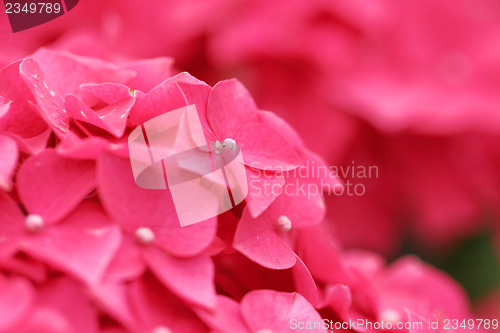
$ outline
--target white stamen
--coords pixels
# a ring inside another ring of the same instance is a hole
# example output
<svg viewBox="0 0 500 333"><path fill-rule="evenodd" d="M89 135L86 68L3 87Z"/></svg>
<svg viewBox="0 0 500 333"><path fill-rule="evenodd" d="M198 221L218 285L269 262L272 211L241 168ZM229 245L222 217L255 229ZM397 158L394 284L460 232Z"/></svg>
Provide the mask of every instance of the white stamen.
<svg viewBox="0 0 500 333"><path fill-rule="evenodd" d="M287 232L291 230L292 226L291 220L286 216L283 215L278 218L275 223L275 227L276 231L281 232Z"/></svg>
<svg viewBox="0 0 500 333"><path fill-rule="evenodd" d="M162 326L158 326L153 329L152 333L172 333L172 332L169 328Z"/></svg>
<svg viewBox="0 0 500 333"><path fill-rule="evenodd" d="M237 150L236 149L236 142L235 140L230 138L226 138L223 143L222 146L224 148L229 148L233 151Z"/></svg>
<svg viewBox="0 0 500 333"><path fill-rule="evenodd" d="M35 214L31 214L26 217L25 222L25 226L28 232L35 233L39 232L43 229L44 225L44 221L42 216Z"/></svg>
<svg viewBox="0 0 500 333"><path fill-rule="evenodd" d="M150 243L154 241L155 237L155 236L154 232L150 229L145 227L140 227L142 228L137 229L135 235L138 242L145 245Z"/></svg>

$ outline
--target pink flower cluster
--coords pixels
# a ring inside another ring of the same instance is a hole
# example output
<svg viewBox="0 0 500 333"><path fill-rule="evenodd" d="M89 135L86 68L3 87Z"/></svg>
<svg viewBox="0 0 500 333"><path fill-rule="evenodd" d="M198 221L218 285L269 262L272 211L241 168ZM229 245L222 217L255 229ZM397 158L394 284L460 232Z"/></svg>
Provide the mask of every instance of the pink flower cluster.
<svg viewBox="0 0 500 333"><path fill-rule="evenodd" d="M187 227L179 227L170 192L140 189L134 182L127 149L127 134L144 121L179 107L195 104L207 136L214 139L233 138L243 149L248 177L263 186L268 182L277 187L305 184L339 185L337 178L303 177L280 171L310 167L310 160L322 166L323 160L307 149L299 136L286 122L274 114L259 109L244 86L236 80L222 81L212 87L186 73L174 75L171 59L161 58L115 63L42 48L31 56L4 67L0 74L0 332L84 332L193 333L202 332L235 333L275 333L302 330L328 332L321 320L334 323L363 322L348 329L360 332L373 331L366 322L405 323L422 323L425 328L429 319L471 318L467 297L461 287L443 273L413 257L404 257L389 265L378 255L370 252L344 250L323 222L326 210L321 193L310 196L250 192L244 204L215 218ZM259 164L275 167L262 172L250 166ZM414 325L402 331L418 332Z"/></svg>

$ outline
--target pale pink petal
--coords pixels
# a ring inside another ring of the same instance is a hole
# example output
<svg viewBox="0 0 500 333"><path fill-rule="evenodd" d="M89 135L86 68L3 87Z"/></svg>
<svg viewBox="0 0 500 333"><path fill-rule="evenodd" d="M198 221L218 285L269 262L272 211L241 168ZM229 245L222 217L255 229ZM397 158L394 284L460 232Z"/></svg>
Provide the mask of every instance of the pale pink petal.
<svg viewBox="0 0 500 333"><path fill-rule="evenodd" d="M129 160L105 153L98 158L98 191L105 207L108 212L124 229L133 234L140 228L147 227L155 232L155 244L161 247L171 254L181 256L191 256L199 253L210 245L215 235L216 229L216 220L211 220L184 227L180 226L170 193L165 190L145 190L135 184Z"/></svg>
<svg viewBox="0 0 500 333"><path fill-rule="evenodd" d="M217 305L215 310L208 310L195 308L194 310L201 319L212 329L221 333L249 333L251 332L244 320L240 308L240 304L231 298L220 295L217 298Z"/></svg>
<svg viewBox="0 0 500 333"><path fill-rule="evenodd" d="M259 111L258 113L260 122L264 123L267 126L272 128L276 131L291 144L294 148L303 148L304 144L303 140L293 127L283 119L274 113L267 111Z"/></svg>
<svg viewBox="0 0 500 333"><path fill-rule="evenodd" d="M0 134L0 189L5 191L9 191L12 187L12 177L13 173L18 161L19 152L15 141L8 137Z"/></svg>
<svg viewBox="0 0 500 333"><path fill-rule="evenodd" d="M121 242L121 236L118 227L112 224L98 204L91 202L85 202L69 216L59 224L52 226L47 226L46 230L42 230L38 233L32 234L23 241L24 251L41 260L81 279L90 284L94 284L101 280L108 266L112 260Z"/></svg>
<svg viewBox="0 0 500 333"><path fill-rule="evenodd" d="M252 123L242 127L241 126L247 123L246 121L240 124L241 129L232 137L241 148L245 164L251 167L266 170L272 170L283 171L293 169L303 164L302 160L298 155L295 150L278 132L264 124Z"/></svg>
<svg viewBox="0 0 500 333"><path fill-rule="evenodd" d="M173 71L173 59L165 57L156 58L132 61L121 65L120 67L135 71L135 77L127 82L127 85L136 90L140 90L147 93L152 89L171 76Z"/></svg>
<svg viewBox="0 0 500 333"><path fill-rule="evenodd" d="M282 333L294 331L291 322L294 318L298 322L308 322L313 323L322 321L321 317L311 304L303 297L300 294L279 292L272 290L257 290L249 293L241 300L241 307L243 315L249 325L254 332L261 330L270 330L276 333ZM327 330L321 329L303 329L303 331L314 332L325 332Z"/></svg>
<svg viewBox="0 0 500 333"><path fill-rule="evenodd" d="M21 199L29 213L41 215L47 223L53 223L58 221L76 207L79 203L95 186L95 163L91 161L69 159L61 156L54 150L49 149L39 154L31 157L25 161L19 170L17 176L17 188Z"/></svg>
<svg viewBox="0 0 500 333"><path fill-rule="evenodd" d="M207 113L207 117L213 131L220 141L230 138L234 139L234 137L243 124L247 124L257 119L257 106L249 93L243 85L238 81L234 79L233 80L221 81L214 86L208 100Z"/></svg>
<svg viewBox="0 0 500 333"><path fill-rule="evenodd" d="M179 297L190 303L209 308L213 308L216 303L216 299L215 286L213 281L214 277L214 265L210 257L206 255L202 255L191 258L177 258L169 255L157 249L151 248L147 248L144 252L144 257L153 273L157 276L160 281Z"/></svg>
<svg viewBox="0 0 500 333"><path fill-rule="evenodd" d="M279 173L246 167L247 179L249 185L248 188L248 194L245 200L247 204L248 209L251 216L256 217L263 213L282 192L282 187L285 182L283 175Z"/></svg>
<svg viewBox="0 0 500 333"><path fill-rule="evenodd" d="M8 99L4 97L0 96L0 119L9 111L11 103L11 100Z"/></svg>
<svg viewBox="0 0 500 333"><path fill-rule="evenodd" d="M92 96L105 103L106 104L114 104L124 100L133 99L134 95L133 91L128 86L114 83L101 83L99 84L88 83L80 85L79 93L82 97L82 100L91 107L94 106L89 104L89 100Z"/></svg>
<svg viewBox="0 0 500 333"><path fill-rule="evenodd" d="M25 319L32 307L35 299L35 290L29 282L23 278L8 278L0 274L0 313L2 314L0 322L0 332L8 332L15 328Z"/></svg>
<svg viewBox="0 0 500 333"><path fill-rule="evenodd" d="M275 230L273 222L264 214L254 219L250 216L249 211L245 209L238 225L234 238L233 247L253 261L265 267L272 269L284 269L292 267L296 261L296 256L292 250Z"/></svg>

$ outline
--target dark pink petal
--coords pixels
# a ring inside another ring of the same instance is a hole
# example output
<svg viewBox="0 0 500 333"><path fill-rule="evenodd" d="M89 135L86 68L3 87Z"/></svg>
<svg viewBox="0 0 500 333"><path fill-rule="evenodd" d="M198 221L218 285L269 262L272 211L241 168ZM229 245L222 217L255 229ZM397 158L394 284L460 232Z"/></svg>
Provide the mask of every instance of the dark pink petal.
<svg viewBox="0 0 500 333"><path fill-rule="evenodd" d="M47 284L42 286L37 291L37 303L34 309L26 319L15 331L21 333L46 332L54 333L65 332L97 333L98 329L98 315L91 302L83 286L67 277L64 277L52 280Z"/></svg>
<svg viewBox="0 0 500 333"><path fill-rule="evenodd" d="M257 218L252 218L247 209L245 209L238 225L234 238L233 247L253 261L265 267L272 269L284 269L292 267L296 262L296 256L292 250L275 230L273 222L264 214Z"/></svg>
<svg viewBox="0 0 500 333"><path fill-rule="evenodd" d="M20 256L15 256L4 260L0 260L0 270L2 269L12 274L23 276L36 283L46 283L48 276L48 270L46 266L42 263L34 259L22 255Z"/></svg>
<svg viewBox="0 0 500 333"><path fill-rule="evenodd" d="M44 80L44 76L40 67L33 59L28 58L28 59L23 60L19 67L19 71L22 78L33 95L38 107L41 116L47 123L51 127L58 130L63 133L67 132L69 128L69 116L64 108L63 99L59 96L53 94Z"/></svg>
<svg viewBox="0 0 500 333"><path fill-rule="evenodd" d="M65 51L54 51L42 48L32 56L40 66L43 71L45 80L49 88L58 95L62 97L68 94L77 92L81 84L86 83L100 83L107 82L123 84L134 77L134 71L123 69L113 64L94 58L77 56Z"/></svg>
<svg viewBox="0 0 500 333"><path fill-rule="evenodd" d="M59 224L52 226L48 226L43 230L26 238L23 243L24 250L32 256L39 259L81 279L90 284L96 283L100 281L119 247L121 240L120 232L117 226L112 224L98 204L91 202L85 202L69 216Z"/></svg>
<svg viewBox="0 0 500 333"><path fill-rule="evenodd" d="M294 147L289 144L278 132L264 124L254 123L249 124L241 128L242 124L246 124L247 122L240 123L240 130L232 137L241 148L243 157L245 164L253 168L268 170L284 171L293 169L303 164L302 160L295 151Z"/></svg>
<svg viewBox="0 0 500 333"><path fill-rule="evenodd" d="M170 193L165 190L146 190L138 187L134 181L130 161L104 152L98 160L98 191L105 207L108 212L124 229L133 234L141 227L150 228L155 234L155 244L161 247L171 254L179 256L191 256L199 253L209 246L215 236L216 228L216 219L211 220L184 227L180 226Z"/></svg>
<svg viewBox="0 0 500 333"><path fill-rule="evenodd" d="M240 304L231 298L220 295L217 298L217 304L216 309L212 310L201 309L195 308L194 310L197 314L209 327L217 332L226 333L249 333L251 332L244 320L240 308Z"/></svg>
<svg viewBox="0 0 500 333"><path fill-rule="evenodd" d="M135 77L127 82L128 86L135 90L139 90L147 93L152 89L171 76L173 71L173 58L159 57L155 58L142 60L138 60L123 64L120 67L130 70L135 71Z"/></svg>
<svg viewBox="0 0 500 333"><path fill-rule="evenodd" d="M243 125L256 120L258 110L253 99L250 94L242 84L234 78L233 80L221 81L214 86L208 100L207 113L208 122L219 140L222 141L228 138L234 139L235 135Z"/></svg>
<svg viewBox="0 0 500 333"><path fill-rule="evenodd" d="M47 224L56 222L62 218L77 206L80 202L95 186L95 163L91 161L69 159L61 156L54 150L49 149L41 153L26 160L19 170L17 177L17 189L24 205L31 214L37 214L42 216Z"/></svg>
<svg viewBox="0 0 500 333"><path fill-rule="evenodd" d="M13 173L18 161L19 152L16 144L14 140L6 136L0 134L0 190L9 191L12 187L12 177Z"/></svg>
<svg viewBox="0 0 500 333"><path fill-rule="evenodd" d="M67 95L65 99L65 106L68 112L68 114L72 119L91 124L99 128L101 128L110 133L116 137L121 137L125 130L127 122L127 116L136 100L132 97L125 99L110 105L108 105L97 111L95 111L88 107L77 97L73 95Z"/></svg>
<svg viewBox="0 0 500 333"><path fill-rule="evenodd" d="M19 68L21 61L18 61L4 68L0 72L0 96L9 100L7 112L4 104L2 112L6 112L0 119L0 130L16 134L24 138L33 137L41 134L47 129L47 125L40 115L34 102L34 98L31 92L28 88L20 75Z"/></svg>
<svg viewBox="0 0 500 333"><path fill-rule="evenodd" d="M201 255L191 258L177 258L169 255L157 249L151 248L147 248L144 252L144 256L151 270L164 285L181 298L190 303L209 308L213 308L216 303L216 296L214 282L214 265L210 257L206 255Z"/></svg>
<svg viewBox="0 0 500 333"><path fill-rule="evenodd" d="M29 282L22 278L7 278L0 274L0 313L2 314L0 322L0 332L8 332L17 327L25 319L32 307L35 299L35 291L33 287Z"/></svg>
<svg viewBox="0 0 500 333"><path fill-rule="evenodd" d="M307 267L297 255L297 259L295 264L292 268L292 272L294 280L295 287L297 292L305 297L313 306L317 306L319 303L319 295L317 286L312 276Z"/></svg>
<svg viewBox="0 0 500 333"><path fill-rule="evenodd" d="M145 275L142 279L138 279L131 283L129 290L129 301L134 311L139 317L140 330L137 332L170 332L174 333L195 332L207 332L208 330L192 312L173 295L167 290L151 275Z"/></svg>
<svg viewBox="0 0 500 333"><path fill-rule="evenodd" d="M321 322L322 318L310 303L303 297L300 294L279 292L272 290L256 290L245 295L241 302L241 307L243 315L249 325L254 332L267 329L277 333L293 332L295 330L291 326L293 320L299 322L308 323ZM323 329L311 329L302 331L321 332L327 332Z"/></svg>
<svg viewBox="0 0 500 333"><path fill-rule="evenodd" d="M147 93L142 100L135 105L131 110L128 122L129 126L135 127L142 124L146 121L170 111L183 107L187 105L186 99L182 91L175 81L172 78L165 81Z"/></svg>
<svg viewBox="0 0 500 333"><path fill-rule="evenodd" d="M248 194L245 199L249 212L252 217L257 217L269 207L272 203L282 192L282 187L285 182L283 175L272 171L268 171L249 168L251 167L246 167L248 185Z"/></svg>
<svg viewBox="0 0 500 333"><path fill-rule="evenodd" d="M19 243L23 235L24 219L24 215L17 204L6 194L2 191L0 191L0 259L9 257L15 253L19 247Z"/></svg>

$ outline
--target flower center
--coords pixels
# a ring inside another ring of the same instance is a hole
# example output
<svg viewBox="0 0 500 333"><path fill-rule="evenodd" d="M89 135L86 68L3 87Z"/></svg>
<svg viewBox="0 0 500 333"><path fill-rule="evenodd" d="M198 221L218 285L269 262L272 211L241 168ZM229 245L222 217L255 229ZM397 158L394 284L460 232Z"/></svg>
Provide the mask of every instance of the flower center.
<svg viewBox="0 0 500 333"><path fill-rule="evenodd" d="M155 236L154 232L150 229L145 227L140 227L142 228L137 229L135 235L136 239L139 243L144 245L149 244L153 242L155 238Z"/></svg>
<svg viewBox="0 0 500 333"><path fill-rule="evenodd" d="M42 216L35 214L31 214L26 217L25 222L25 226L28 232L33 233L37 233L41 231L43 229L44 225L44 221Z"/></svg>
<svg viewBox="0 0 500 333"><path fill-rule="evenodd" d="M221 142L217 140L215 143L216 148L215 153L220 153L224 150L222 149L230 149L234 152L236 149L236 142L235 140L230 138L226 138L221 144Z"/></svg>
<svg viewBox="0 0 500 333"><path fill-rule="evenodd" d="M274 226L276 231L279 232L287 232L291 230L292 226L291 220L286 216L282 215L276 220Z"/></svg>

